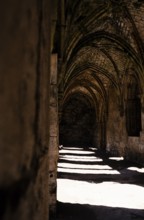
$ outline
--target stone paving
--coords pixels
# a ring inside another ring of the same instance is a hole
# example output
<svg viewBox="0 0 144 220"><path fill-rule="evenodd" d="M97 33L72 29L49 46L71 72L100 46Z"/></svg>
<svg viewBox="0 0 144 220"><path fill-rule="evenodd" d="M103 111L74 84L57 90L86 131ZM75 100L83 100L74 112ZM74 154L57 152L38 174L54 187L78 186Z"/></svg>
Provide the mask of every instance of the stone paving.
<svg viewBox="0 0 144 220"><path fill-rule="evenodd" d="M137 164L126 161L121 157L114 157L101 153L97 150L90 148L88 150L81 148L72 148L64 147L60 150L58 167L57 192L57 214L55 219L60 220L79 220L77 219L89 220L144 220L144 168Z"/></svg>

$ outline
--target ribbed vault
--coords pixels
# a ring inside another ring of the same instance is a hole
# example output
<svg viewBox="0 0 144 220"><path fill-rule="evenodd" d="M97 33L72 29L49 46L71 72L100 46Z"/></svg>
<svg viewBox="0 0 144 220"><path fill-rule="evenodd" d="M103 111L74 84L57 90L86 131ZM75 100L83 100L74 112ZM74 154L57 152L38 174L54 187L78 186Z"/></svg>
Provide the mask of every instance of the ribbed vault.
<svg viewBox="0 0 144 220"><path fill-rule="evenodd" d="M61 29L57 26L56 36L59 37L60 48L54 47L54 52L58 52L59 56L59 77L58 81L59 85L59 105L60 117L64 109L65 103L75 94L79 95L82 94L90 99L93 104L97 117L97 126L99 129L98 137L104 142L106 137L103 129L106 129L106 123L108 118L110 97L114 94L116 107L121 118L124 115L126 107L126 95L127 79L130 74L134 74L135 79L138 84L139 90L139 96L143 91L144 80L143 75L144 53L144 49L142 41L144 30L143 26L138 24L139 12L144 12L144 6L143 2L134 0L130 2L126 0L117 1L113 0L101 1L86 0L76 1L69 0L64 2L62 11L58 13L62 15L59 24L61 24Z"/></svg>

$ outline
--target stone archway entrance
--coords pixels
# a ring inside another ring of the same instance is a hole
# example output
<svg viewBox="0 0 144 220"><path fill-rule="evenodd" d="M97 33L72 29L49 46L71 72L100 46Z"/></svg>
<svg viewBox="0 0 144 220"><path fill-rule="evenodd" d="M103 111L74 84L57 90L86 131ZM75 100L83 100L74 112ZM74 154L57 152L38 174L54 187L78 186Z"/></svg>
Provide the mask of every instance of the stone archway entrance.
<svg viewBox="0 0 144 220"><path fill-rule="evenodd" d="M96 121L95 116L95 110L93 106L92 106L87 97L81 94L75 94L67 100L63 108L62 117L60 125L60 144L62 144L66 146L82 146L84 147L93 145L94 137L94 133L96 128L95 121Z"/></svg>

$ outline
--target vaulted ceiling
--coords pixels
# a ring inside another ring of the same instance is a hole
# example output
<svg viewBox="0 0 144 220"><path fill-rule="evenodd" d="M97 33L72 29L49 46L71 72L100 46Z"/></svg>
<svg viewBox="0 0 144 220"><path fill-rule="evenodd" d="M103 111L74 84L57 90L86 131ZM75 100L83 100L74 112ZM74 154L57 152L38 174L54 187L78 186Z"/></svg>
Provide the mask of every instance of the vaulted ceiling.
<svg viewBox="0 0 144 220"><path fill-rule="evenodd" d="M116 101L120 108L123 108L125 86L131 75L137 82L140 88L140 93L143 93L144 77L144 47L143 43L144 37L144 20L143 16L144 12L144 0L118 0L120 1L112 0L60 0L58 6L58 12L53 51L54 53L58 53L59 61L58 77L59 83L59 99L62 106L73 94L78 94L78 93L86 95L95 107L99 115L103 112L107 113L108 103L111 89L118 96Z"/></svg>

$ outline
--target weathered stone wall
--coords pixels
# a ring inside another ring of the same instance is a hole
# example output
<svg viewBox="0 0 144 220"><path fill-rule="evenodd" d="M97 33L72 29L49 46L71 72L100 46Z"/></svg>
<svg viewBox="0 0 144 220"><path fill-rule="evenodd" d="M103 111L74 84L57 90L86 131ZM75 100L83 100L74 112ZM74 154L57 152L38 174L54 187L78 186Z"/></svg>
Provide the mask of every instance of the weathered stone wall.
<svg viewBox="0 0 144 220"><path fill-rule="evenodd" d="M140 136L138 137L128 137L127 140L125 154L126 159L131 160L137 162L141 164L144 164L144 131L142 126L142 131L140 132ZM144 114L142 111L142 124L144 124Z"/></svg>
<svg viewBox="0 0 144 220"><path fill-rule="evenodd" d="M125 152L125 148L126 136L125 119L125 115L121 116L120 113L119 105L117 99L117 95L114 89L111 89L109 93L109 105L108 112L107 131L107 145L106 150L114 155L119 155L124 156Z"/></svg>
<svg viewBox="0 0 144 220"><path fill-rule="evenodd" d="M40 1L29 0L21 1L16 0L12 1L2 1L0 9L0 71L0 158L0 220L33 220L48 219L48 128L49 122L48 118L49 84L49 77L50 67L49 63L50 43L49 16L50 12L49 1L44 0Z"/></svg>
<svg viewBox="0 0 144 220"><path fill-rule="evenodd" d="M58 145L59 147L58 141L59 143L58 136L58 97L57 78L57 54L52 54L51 57L51 65L50 84L50 127L49 136L50 134L49 141L49 193L50 191L49 198L49 206L50 216L54 216L56 212L56 208L57 194L56 195L57 187L57 166L59 150Z"/></svg>
<svg viewBox="0 0 144 220"><path fill-rule="evenodd" d="M142 131L140 132L140 136L128 136L128 134L126 130L126 125L125 112L122 117L120 114L118 103L116 102L117 98L116 99L116 94L114 91L110 91L109 102L108 118L107 125L107 151L113 154L114 155L118 155L126 157L124 158L141 164L144 164L144 133L143 129L144 119L144 115L142 111L141 113L142 117Z"/></svg>

